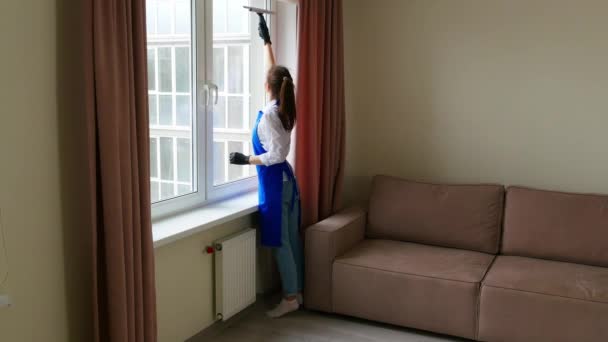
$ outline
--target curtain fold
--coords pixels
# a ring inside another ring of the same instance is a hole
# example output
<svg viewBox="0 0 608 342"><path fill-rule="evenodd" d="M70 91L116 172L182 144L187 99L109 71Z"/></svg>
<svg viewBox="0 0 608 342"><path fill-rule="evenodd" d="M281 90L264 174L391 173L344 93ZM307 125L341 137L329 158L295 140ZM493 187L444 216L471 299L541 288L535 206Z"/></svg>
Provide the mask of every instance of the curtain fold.
<svg viewBox="0 0 608 342"><path fill-rule="evenodd" d="M104 342L121 341L156 341L156 316L153 243L152 238L149 181L149 135L148 120L145 0L84 0L83 29L85 33L85 81L87 134L88 138L89 186L91 193L91 215L90 230L92 239L91 254L93 278L94 341Z"/></svg>
<svg viewBox="0 0 608 342"><path fill-rule="evenodd" d="M305 228L329 216L340 208L344 173L345 145L345 110L342 0L300 0L298 11L298 58L297 105L298 118L296 140L296 172L301 189L302 207L302 223Z"/></svg>

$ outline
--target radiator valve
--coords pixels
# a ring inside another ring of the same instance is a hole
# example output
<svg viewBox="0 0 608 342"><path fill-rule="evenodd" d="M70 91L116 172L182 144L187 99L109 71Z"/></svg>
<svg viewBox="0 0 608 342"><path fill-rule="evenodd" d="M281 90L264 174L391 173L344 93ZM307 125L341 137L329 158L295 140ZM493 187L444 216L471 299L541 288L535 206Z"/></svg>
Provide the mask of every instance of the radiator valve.
<svg viewBox="0 0 608 342"><path fill-rule="evenodd" d="M217 251L218 252L222 251L222 244L218 243L214 244L215 245L205 247L205 253L208 254L213 254Z"/></svg>

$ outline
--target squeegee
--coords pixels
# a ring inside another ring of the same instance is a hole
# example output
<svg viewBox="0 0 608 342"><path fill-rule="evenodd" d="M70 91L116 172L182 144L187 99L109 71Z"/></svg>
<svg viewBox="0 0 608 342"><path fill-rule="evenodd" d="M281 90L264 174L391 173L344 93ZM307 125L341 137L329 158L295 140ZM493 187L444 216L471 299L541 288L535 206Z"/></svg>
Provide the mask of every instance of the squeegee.
<svg viewBox="0 0 608 342"><path fill-rule="evenodd" d="M260 14L274 14L275 12L268 10L265 9L248 6L243 6L243 8L247 9L251 12L254 12Z"/></svg>

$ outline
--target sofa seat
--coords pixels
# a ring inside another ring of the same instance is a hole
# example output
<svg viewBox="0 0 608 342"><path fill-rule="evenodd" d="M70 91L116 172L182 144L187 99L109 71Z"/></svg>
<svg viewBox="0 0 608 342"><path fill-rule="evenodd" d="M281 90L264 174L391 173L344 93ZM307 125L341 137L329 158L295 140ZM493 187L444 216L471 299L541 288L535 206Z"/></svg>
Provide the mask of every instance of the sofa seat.
<svg viewBox="0 0 608 342"><path fill-rule="evenodd" d="M476 337L479 290L480 284L495 256L477 252L396 241L367 239L355 246L346 253L335 259L333 267L332 295L334 312L377 321L473 339Z"/></svg>
<svg viewBox="0 0 608 342"><path fill-rule="evenodd" d="M608 269L598 267L523 257L511 256L498 256L483 282L481 294L480 307L479 339L485 341L549 341L553 342L568 341L587 342L598 341L608 341Z"/></svg>

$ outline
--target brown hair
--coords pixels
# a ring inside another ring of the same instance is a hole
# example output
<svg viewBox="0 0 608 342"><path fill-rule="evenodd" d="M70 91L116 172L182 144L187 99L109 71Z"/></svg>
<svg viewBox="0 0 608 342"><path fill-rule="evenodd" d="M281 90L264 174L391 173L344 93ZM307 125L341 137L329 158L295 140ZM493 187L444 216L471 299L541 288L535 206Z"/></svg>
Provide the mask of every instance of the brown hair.
<svg viewBox="0 0 608 342"><path fill-rule="evenodd" d="M279 101L279 117L285 130L290 131L294 128L296 121L296 114L295 91L293 80L289 71L286 67L277 65L272 67L268 72L267 77L267 81L272 97Z"/></svg>

